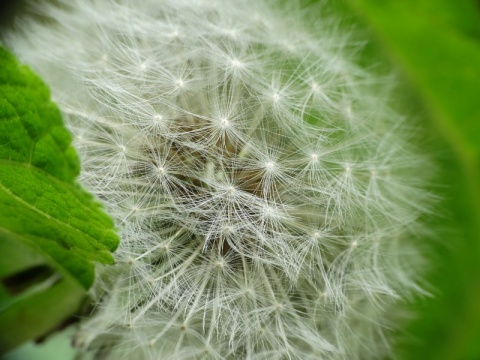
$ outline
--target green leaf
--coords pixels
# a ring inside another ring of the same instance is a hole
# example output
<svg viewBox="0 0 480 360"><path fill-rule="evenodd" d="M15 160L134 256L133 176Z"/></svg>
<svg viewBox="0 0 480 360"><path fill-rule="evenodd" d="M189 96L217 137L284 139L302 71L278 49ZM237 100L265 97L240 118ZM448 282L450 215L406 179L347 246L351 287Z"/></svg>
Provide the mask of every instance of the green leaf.
<svg viewBox="0 0 480 360"><path fill-rule="evenodd" d="M70 145L71 136L63 126L59 110L50 100L48 89L27 67L21 65L9 54L4 50L0 50L0 203L0 232L3 237L10 237L33 247L57 264L87 289L93 282L93 261L109 264L114 262L110 252L116 248L118 240L114 232L111 219L106 216L92 197L74 182L79 172L79 162L73 149Z"/></svg>
<svg viewBox="0 0 480 360"><path fill-rule="evenodd" d="M7 308L0 310L0 332L2 335L0 338L0 353L14 348L23 342L29 339L35 339L42 336L58 327L78 310L85 298L85 292L83 288L75 282L67 278L60 279L56 278L50 278L49 281L45 281L43 286L39 287L34 291L30 291L27 296L23 296L12 303Z"/></svg>
<svg viewBox="0 0 480 360"><path fill-rule="evenodd" d="M430 112L432 134L440 134L444 141L442 169L443 180L447 190L443 205L447 208L444 212L450 217L450 222L441 226L447 229L437 249L437 270L429 280L437 290L435 297L418 305L419 320L410 329L416 341L406 348L404 359L449 359L480 359L480 219L480 109L478 97L480 81L480 7L478 1L470 0L453 1L449 0L348 0L364 18L390 53L392 58L403 70ZM428 348L428 356L423 352Z"/></svg>
<svg viewBox="0 0 480 360"><path fill-rule="evenodd" d="M75 311L94 279L94 263L113 264L111 252L118 246L118 238L114 231L112 220L103 212L100 205L75 182L79 171L79 162L71 144L71 136L63 126L59 109L51 102L48 88L30 69L22 65L4 49L0 48L0 276L0 334L9 334L8 339L2 337L0 344L1 350L6 350L32 337L37 337L57 326L60 321Z"/></svg>

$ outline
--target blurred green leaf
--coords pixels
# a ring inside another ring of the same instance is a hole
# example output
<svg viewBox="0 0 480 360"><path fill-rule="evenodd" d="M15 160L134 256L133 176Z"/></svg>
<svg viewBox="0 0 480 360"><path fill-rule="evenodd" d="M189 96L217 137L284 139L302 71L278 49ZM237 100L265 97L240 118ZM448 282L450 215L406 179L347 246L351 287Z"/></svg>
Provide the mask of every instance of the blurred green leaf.
<svg viewBox="0 0 480 360"><path fill-rule="evenodd" d="M71 360L78 359L76 350L71 346L72 338L77 331L77 326L71 326L60 332L53 334L40 343L36 343L30 342L25 344L6 354L2 360Z"/></svg>
<svg viewBox="0 0 480 360"><path fill-rule="evenodd" d="M473 0L401 0L348 0L366 21L400 67L423 100L431 115L433 133L441 133L449 149L441 149L445 154L442 165L443 181L448 187L444 205L451 220L445 227L451 226L452 230L442 239L443 245L438 245L438 268L432 276L431 282L438 290L438 296L418 304L419 319L410 330L417 340L403 349L406 359L444 359L453 360L480 359L480 106L478 97L480 81L480 4Z"/></svg>
<svg viewBox="0 0 480 360"><path fill-rule="evenodd" d="M37 338L55 329L55 327L62 323L78 310L84 299L85 293L82 287L71 279L65 278L59 280L52 278L50 282L46 282L45 286L29 292L28 296L23 296L0 311L0 331L2 335L0 341L0 351L4 352L14 348L27 340Z"/></svg>
<svg viewBox="0 0 480 360"><path fill-rule="evenodd" d="M81 300L94 279L94 261L112 265L113 259L111 253L119 243L112 221L90 195L76 184L75 180L79 172L79 162L70 144L71 136L63 126L59 110L51 101L48 89L38 77L26 67L19 64L11 54L0 48L0 249L2 256L0 260L0 335L0 350L4 351L30 338L39 336L58 325L61 320L76 311Z"/></svg>

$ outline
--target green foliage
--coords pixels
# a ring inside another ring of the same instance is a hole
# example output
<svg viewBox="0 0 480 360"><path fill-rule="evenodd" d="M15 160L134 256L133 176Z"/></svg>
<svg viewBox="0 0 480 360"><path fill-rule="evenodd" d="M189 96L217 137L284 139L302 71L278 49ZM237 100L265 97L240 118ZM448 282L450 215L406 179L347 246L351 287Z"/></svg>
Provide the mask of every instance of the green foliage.
<svg viewBox="0 0 480 360"><path fill-rule="evenodd" d="M51 101L48 89L32 71L18 63L10 53L0 47L0 278L2 282L0 289L0 349L6 350L30 338L36 337L51 329L77 309L86 290L94 281L94 262L113 264L113 256L109 253L116 248L118 241L111 220L89 194L74 182L79 172L79 162L71 145L71 136L63 126L59 110Z"/></svg>
<svg viewBox="0 0 480 360"><path fill-rule="evenodd" d="M435 288L433 298L418 304L419 319L410 330L415 337L415 341L402 350L405 359L463 360L480 358L480 216L480 108L478 100L480 77L480 4L473 0L452 1L448 0L348 0L358 10L402 69L423 100L431 115L432 135L441 137L444 141L441 151L443 155L442 174L446 191L443 211L450 220L441 227L450 231L440 230L441 240L435 250L438 257L435 270L430 280ZM428 355L423 350L428 348Z"/></svg>

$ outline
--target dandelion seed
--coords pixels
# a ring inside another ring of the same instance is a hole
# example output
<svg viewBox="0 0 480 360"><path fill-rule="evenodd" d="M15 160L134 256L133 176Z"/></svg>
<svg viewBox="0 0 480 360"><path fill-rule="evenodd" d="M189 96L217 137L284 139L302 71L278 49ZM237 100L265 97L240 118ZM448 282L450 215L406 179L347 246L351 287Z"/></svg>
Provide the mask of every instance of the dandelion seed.
<svg viewBox="0 0 480 360"><path fill-rule="evenodd" d="M175 85L179 88L183 88L184 86L184 81L181 79L179 79L175 81Z"/></svg>
<svg viewBox="0 0 480 360"><path fill-rule="evenodd" d="M275 162L271 161L269 161L265 163L265 168L267 171L271 171L275 170L276 166Z"/></svg>
<svg viewBox="0 0 480 360"><path fill-rule="evenodd" d="M232 59L231 61L231 65L237 68L239 68L243 67L243 64L237 59Z"/></svg>

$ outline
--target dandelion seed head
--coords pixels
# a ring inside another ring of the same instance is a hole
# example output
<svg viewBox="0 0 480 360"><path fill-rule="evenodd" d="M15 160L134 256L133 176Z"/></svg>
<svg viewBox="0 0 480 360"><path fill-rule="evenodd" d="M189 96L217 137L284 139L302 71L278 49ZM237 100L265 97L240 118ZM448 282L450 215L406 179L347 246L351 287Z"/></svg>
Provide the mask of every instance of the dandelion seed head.
<svg viewBox="0 0 480 360"><path fill-rule="evenodd" d="M399 300L420 289L412 270L420 257L413 240L422 227L417 219L429 209L430 195L422 189L421 169L427 163L409 144L409 132L402 129L405 118L390 107L384 89L391 88L390 78L382 79L355 64L355 42L348 31L340 33L339 21L320 7L311 18L294 0L283 9L272 1L115 0L107 1L61 0L40 5L37 11L56 20L48 24L25 18L22 23L22 32L12 33L6 42L47 80L72 132L82 164L81 182L102 202L120 230L121 244L115 255L118 265L97 268L97 280L91 291L96 303L95 315L82 323L77 342L84 352L110 359L315 359L348 360L381 358L388 353L389 321Z"/></svg>

